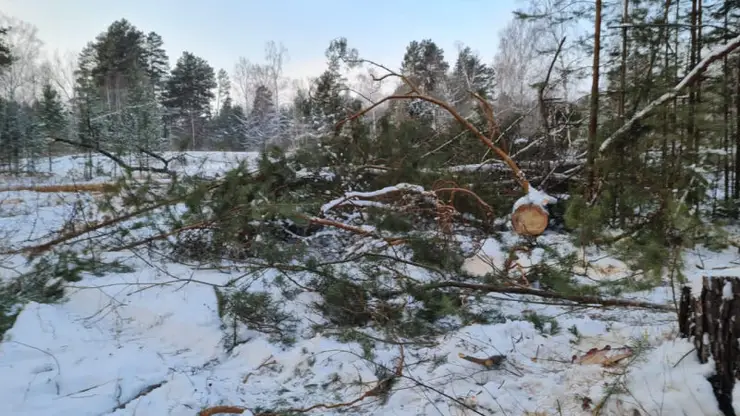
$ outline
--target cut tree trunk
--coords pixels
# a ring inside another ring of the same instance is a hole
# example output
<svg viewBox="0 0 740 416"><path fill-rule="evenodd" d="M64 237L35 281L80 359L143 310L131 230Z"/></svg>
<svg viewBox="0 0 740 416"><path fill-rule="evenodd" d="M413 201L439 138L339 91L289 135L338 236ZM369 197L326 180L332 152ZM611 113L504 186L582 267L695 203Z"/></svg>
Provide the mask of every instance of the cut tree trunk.
<svg viewBox="0 0 740 416"><path fill-rule="evenodd" d="M516 208L512 215L512 227L517 234L525 236L537 236L543 233L548 226L549 218L548 212L540 206L535 204L525 204Z"/></svg>
<svg viewBox="0 0 740 416"><path fill-rule="evenodd" d="M710 357L715 361L715 374L708 378L713 388L720 409L725 416L736 416L732 404L732 392L736 381L740 375L740 352L738 341L740 334L740 277L704 277L701 294L692 294L689 286L682 289L678 315L680 336L693 341L697 355L701 363L707 363Z"/></svg>

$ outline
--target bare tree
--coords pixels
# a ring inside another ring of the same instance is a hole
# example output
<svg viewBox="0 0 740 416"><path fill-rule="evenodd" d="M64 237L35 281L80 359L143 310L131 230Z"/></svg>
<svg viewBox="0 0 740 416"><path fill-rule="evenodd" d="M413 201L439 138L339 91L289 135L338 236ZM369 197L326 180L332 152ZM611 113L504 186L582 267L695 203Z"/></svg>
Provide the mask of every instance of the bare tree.
<svg viewBox="0 0 740 416"><path fill-rule="evenodd" d="M266 74L270 81L270 87L273 91L275 108L280 108L280 92L288 85L286 80L283 77L283 67L287 62L289 58L287 50L282 43L277 44L273 41L269 41L265 47L265 56L266 64L264 69Z"/></svg>
<svg viewBox="0 0 740 416"><path fill-rule="evenodd" d="M250 61L244 57L239 57L234 69L232 76L233 81L232 84L232 88L234 88L235 95L240 98L243 108L248 109L254 93L251 82L250 72L252 65Z"/></svg>
<svg viewBox="0 0 740 416"><path fill-rule="evenodd" d="M354 76L352 80L348 82L350 91L357 96L369 106L372 106L387 94L383 91L383 81L376 81L380 78L376 73L375 68L368 68L366 72L362 72ZM374 135L376 132L376 124L378 115L383 113L387 107L374 108L368 113L372 120L371 127Z"/></svg>
<svg viewBox="0 0 740 416"><path fill-rule="evenodd" d="M239 57L233 72L233 87L235 91L235 95L240 98L242 104L247 112L251 107L257 88L261 85L267 86L271 90L276 108L279 108L280 100L280 93L289 86L288 80L283 77L283 70L288 58L287 50L282 43L278 43L271 41L266 43L265 50L265 63L253 63L245 57Z"/></svg>
<svg viewBox="0 0 740 416"><path fill-rule="evenodd" d="M53 54L42 63L40 68L42 79L55 87L62 95L68 101L73 99L75 95L75 71L78 65L78 52L68 51L61 53L57 49Z"/></svg>
<svg viewBox="0 0 740 416"><path fill-rule="evenodd" d="M37 28L27 22L5 15L0 15L0 27L9 27L7 34L7 42L14 60L8 68L0 74L0 86L5 97L9 99L25 102L32 101L35 97L40 71L40 54L43 43L37 36Z"/></svg>
<svg viewBox="0 0 740 416"><path fill-rule="evenodd" d="M497 86L496 90L500 95L504 96L515 106L522 110L536 100L537 94L532 85L540 80L541 74L545 72L545 61L538 59L539 51L542 47L541 34L541 25L535 22L513 19L500 33L498 50L494 58L494 68L496 75Z"/></svg>

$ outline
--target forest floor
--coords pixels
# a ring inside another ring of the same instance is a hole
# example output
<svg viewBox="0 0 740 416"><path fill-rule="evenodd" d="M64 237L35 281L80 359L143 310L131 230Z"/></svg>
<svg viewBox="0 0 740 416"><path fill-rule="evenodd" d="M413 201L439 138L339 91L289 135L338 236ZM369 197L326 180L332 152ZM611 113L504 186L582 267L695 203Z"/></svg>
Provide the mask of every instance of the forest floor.
<svg viewBox="0 0 740 416"><path fill-rule="evenodd" d="M225 332L214 287L237 277L238 273L150 259L132 251L104 253L104 260L126 265L126 269L97 276L86 273L81 281L69 284L63 301L49 304L27 302L0 344L0 414L34 416L77 415L194 415L207 406L230 405L256 409L306 408L321 403L328 404L352 401L376 385L378 365L392 368L403 359L402 376L386 397L366 397L350 410L317 408L314 414L419 415L590 415L600 406L602 415L718 415L717 405L705 376L712 373L711 364L700 365L688 341L677 338L676 313L632 308L567 307L553 305L531 296L490 294L476 300L478 307L500 315L498 323L468 325L437 338L433 343L398 345L377 343L371 353L359 342L339 342L336 337L314 332L311 325L323 319L309 306L318 300L316 293L306 292L280 302L290 314L300 318L297 340L291 345L271 343L266 335L253 331L245 334L247 341L228 351L224 346ZM95 192L37 192L31 189L0 191L0 229L8 247L43 241L79 212L79 205L92 205ZM694 286L706 274L740 275L737 249L716 252L699 248L685 253L684 274ZM69 156L55 159L52 174L44 178L3 178L7 188L78 183L83 158ZM595 249L581 250L582 260L590 264L583 281L627 280L634 274L621 262ZM252 154L190 153L191 163L175 168L194 173L221 173ZM622 297L673 306L677 291L667 276L658 288L627 294ZM610 346L613 355L627 350L629 357L608 368L603 361L579 362L591 350ZM483 255L496 264L505 259L500 240L516 238L506 232L497 240L480 241ZM20 254L3 257L0 279L10 278L28 266ZM270 284L278 272L268 270L251 278L250 290L280 293ZM565 235L547 232L539 239L560 250L576 250ZM490 369L461 358L460 354L483 358L495 355L506 355L501 364ZM536 248L524 261L535 262L540 254ZM111 177L104 174L89 183L105 183ZM103 165L95 170L111 172L103 159L95 159Z"/></svg>

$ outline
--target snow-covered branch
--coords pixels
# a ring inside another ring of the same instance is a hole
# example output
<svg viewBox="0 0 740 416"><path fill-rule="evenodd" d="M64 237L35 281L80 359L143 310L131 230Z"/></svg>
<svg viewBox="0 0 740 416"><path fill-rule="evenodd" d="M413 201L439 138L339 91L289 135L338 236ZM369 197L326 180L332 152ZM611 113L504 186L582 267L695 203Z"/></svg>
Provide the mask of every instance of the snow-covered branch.
<svg viewBox="0 0 740 416"><path fill-rule="evenodd" d="M737 50L740 46L740 36L732 39L726 44L710 53L698 64L671 90L649 104L642 110L637 113L621 127L604 141L599 148L599 153L604 153L614 142L618 138L628 131L640 120L647 116L658 107L675 98L684 89L696 80L712 63L721 59Z"/></svg>

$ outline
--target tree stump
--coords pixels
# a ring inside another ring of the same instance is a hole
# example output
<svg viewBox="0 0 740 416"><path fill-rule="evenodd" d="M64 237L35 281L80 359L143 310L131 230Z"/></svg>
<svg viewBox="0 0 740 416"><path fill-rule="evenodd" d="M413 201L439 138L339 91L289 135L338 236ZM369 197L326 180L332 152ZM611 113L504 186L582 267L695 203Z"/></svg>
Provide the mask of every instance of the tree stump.
<svg viewBox="0 0 740 416"><path fill-rule="evenodd" d="M518 207L513 212L511 220L513 229L517 234L525 236L537 236L543 233L548 226L549 216L548 212L541 206L534 204L526 204Z"/></svg>
<svg viewBox="0 0 740 416"><path fill-rule="evenodd" d="M736 381L740 376L740 352L738 341L740 334L740 277L704 277L701 293L697 296L691 293L691 287L683 287L679 306L678 319L680 336L693 341L700 363L706 363L711 356L715 362L715 374L709 377L720 409L725 416L736 416L732 404L732 392Z"/></svg>

